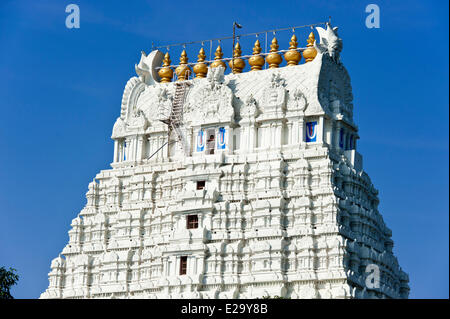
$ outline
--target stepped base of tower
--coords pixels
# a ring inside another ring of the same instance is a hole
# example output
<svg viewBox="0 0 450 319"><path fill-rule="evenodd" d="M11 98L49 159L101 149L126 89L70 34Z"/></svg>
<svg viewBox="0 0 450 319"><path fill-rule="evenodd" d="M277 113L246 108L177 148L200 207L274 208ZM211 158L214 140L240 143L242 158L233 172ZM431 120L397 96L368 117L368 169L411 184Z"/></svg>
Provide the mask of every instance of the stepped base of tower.
<svg viewBox="0 0 450 319"><path fill-rule="evenodd" d="M50 287L40 298L260 298L267 296L291 298L353 298L358 297L397 298L402 296L402 282L392 283L390 278L403 278L394 256L367 230L375 224L381 227L379 237L388 234L389 230L380 222L381 217L367 199L357 196L371 184L366 176L355 171L344 156L329 150L326 146L304 146L281 152L266 150L254 153L229 156L219 154L207 161L201 158L188 159L183 162L138 163L139 170L130 166L102 171L89 186L98 193L98 202L88 204L72 223L71 240L62 253L66 258L56 258L51 266L64 267L64 288ZM386 274L380 289L365 290L365 266L376 262ZM184 215L196 212L198 216L198 228L186 229ZM343 180L348 193L354 195L353 204L340 198L345 189L331 182ZM186 275L179 275L180 256L187 256ZM206 181L204 189L196 190L196 182L201 179ZM359 227L350 224L362 215Z"/></svg>

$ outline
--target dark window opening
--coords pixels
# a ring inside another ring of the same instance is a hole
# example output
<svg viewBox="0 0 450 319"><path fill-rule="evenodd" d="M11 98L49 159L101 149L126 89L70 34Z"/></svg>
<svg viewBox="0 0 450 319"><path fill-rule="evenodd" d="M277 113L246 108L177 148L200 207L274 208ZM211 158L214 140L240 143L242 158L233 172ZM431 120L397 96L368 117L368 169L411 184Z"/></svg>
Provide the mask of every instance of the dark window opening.
<svg viewBox="0 0 450 319"><path fill-rule="evenodd" d="M180 269L179 274L182 275L186 275L187 271L187 256L184 256L180 257Z"/></svg>
<svg viewBox="0 0 450 319"><path fill-rule="evenodd" d="M188 215L187 218L187 229L194 229L198 228L198 215Z"/></svg>
<svg viewBox="0 0 450 319"><path fill-rule="evenodd" d="M197 181L197 190L201 190L205 188L205 181Z"/></svg>
<svg viewBox="0 0 450 319"><path fill-rule="evenodd" d="M208 136L206 143L206 153L209 154L214 154L215 148L215 131L214 129L210 129L208 130L207 131L207 138Z"/></svg>

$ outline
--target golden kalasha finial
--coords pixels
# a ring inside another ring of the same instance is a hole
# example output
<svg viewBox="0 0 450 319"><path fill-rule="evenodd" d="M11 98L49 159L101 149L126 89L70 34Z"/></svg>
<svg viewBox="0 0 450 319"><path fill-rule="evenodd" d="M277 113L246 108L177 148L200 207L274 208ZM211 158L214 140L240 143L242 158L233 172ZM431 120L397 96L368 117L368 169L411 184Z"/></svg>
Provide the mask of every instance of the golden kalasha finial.
<svg viewBox="0 0 450 319"><path fill-rule="evenodd" d="M169 67L171 62L170 57L168 52L167 52L164 57L163 62L163 67L158 71L158 75L161 77L161 83L166 83L171 82L173 75L173 70Z"/></svg>
<svg viewBox="0 0 450 319"><path fill-rule="evenodd" d="M225 62L221 60L223 56L223 53L220 45L219 44L215 52L215 61L210 64L210 68L212 68L220 66L222 66L225 70L227 67Z"/></svg>
<svg viewBox="0 0 450 319"><path fill-rule="evenodd" d="M289 51L286 52L284 56L288 66L294 66L298 64L301 59L301 54L297 50L298 43L297 42L297 38L295 34L291 37Z"/></svg>
<svg viewBox="0 0 450 319"><path fill-rule="evenodd" d="M251 71L261 70L263 65L264 65L265 61L264 62L264 57L260 55L261 51L262 51L259 40L256 40L253 50L253 56L249 58L249 63L251 67Z"/></svg>
<svg viewBox="0 0 450 319"><path fill-rule="evenodd" d="M289 42L290 46L289 49L296 49L298 45L297 38L295 34L293 34L291 38L291 41Z"/></svg>
<svg viewBox="0 0 450 319"><path fill-rule="evenodd" d="M178 78L177 82L178 81L186 80L188 78L189 74L191 71L190 67L187 65L188 61L187 55L185 50L183 50L180 57L180 64L175 70L176 74Z"/></svg>
<svg viewBox="0 0 450 319"><path fill-rule="evenodd" d="M208 70L208 68L206 64L204 62L206 57L204 48L202 47L199 52L198 57L198 62L193 68L194 73L195 73L197 78L203 78L205 77Z"/></svg>
<svg viewBox="0 0 450 319"><path fill-rule="evenodd" d="M316 56L317 55L317 51L314 46L315 39L314 34L315 33L311 32L307 40L307 47L303 52L303 56L305 60L305 63L312 61Z"/></svg>
<svg viewBox="0 0 450 319"><path fill-rule="evenodd" d="M239 43L240 42L236 43L233 54L233 58L229 63L230 68L232 68L232 72L235 73L241 73L242 71L245 67L245 61L242 59L238 57L240 57L242 53L241 48Z"/></svg>
<svg viewBox="0 0 450 319"><path fill-rule="evenodd" d="M280 54L276 53L277 52L279 47L276 37L274 37L271 44L271 48L270 52L272 52L267 56L266 60L269 64L269 68L278 68L279 64L281 64L282 60L282 58Z"/></svg>

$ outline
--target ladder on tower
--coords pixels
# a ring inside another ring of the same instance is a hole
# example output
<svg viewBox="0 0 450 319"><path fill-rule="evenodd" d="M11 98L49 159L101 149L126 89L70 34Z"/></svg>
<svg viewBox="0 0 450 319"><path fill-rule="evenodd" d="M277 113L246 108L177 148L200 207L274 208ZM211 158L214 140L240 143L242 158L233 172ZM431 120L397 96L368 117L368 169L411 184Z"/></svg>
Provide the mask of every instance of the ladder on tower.
<svg viewBox="0 0 450 319"><path fill-rule="evenodd" d="M163 146L167 144L171 144L178 141L186 156L189 152L189 146L187 142L182 128L183 124L183 108L186 96L186 93L190 84L186 81L182 81L180 82L175 82L175 92L172 104L171 110L164 110L166 114L169 113L168 117L160 120L162 122L168 125L169 132L168 136L168 140ZM174 133L176 137L176 141L170 141L171 133ZM149 157L151 158L157 151Z"/></svg>

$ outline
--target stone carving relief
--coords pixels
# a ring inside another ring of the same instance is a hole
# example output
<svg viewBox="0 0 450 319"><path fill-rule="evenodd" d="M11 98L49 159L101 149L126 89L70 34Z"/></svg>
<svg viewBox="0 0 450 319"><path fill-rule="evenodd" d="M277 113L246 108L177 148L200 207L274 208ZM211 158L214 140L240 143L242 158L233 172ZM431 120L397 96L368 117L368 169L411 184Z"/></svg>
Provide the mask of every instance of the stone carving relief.
<svg viewBox="0 0 450 319"><path fill-rule="evenodd" d="M132 77L127 83L125 87L122 99L121 112L120 117L116 121L114 125L113 130L112 138L123 137L129 132L134 132L137 130L143 130L147 127L148 123L143 114L138 107L138 101L141 95L145 90L146 86L140 79L136 77Z"/></svg>
<svg viewBox="0 0 450 319"><path fill-rule="evenodd" d="M138 102L138 108L150 123L164 119L169 116L172 105L173 94L169 88L165 87L153 86L149 86L142 94Z"/></svg>
<svg viewBox="0 0 450 319"><path fill-rule="evenodd" d="M263 111L264 113L273 111L277 111L281 110L285 108L286 98L286 83L285 79L283 79L279 73L272 73L270 81L268 87L264 92L263 97L264 104L263 105L264 110Z"/></svg>
<svg viewBox="0 0 450 319"><path fill-rule="evenodd" d="M208 70L207 77L206 77L209 83L213 86L217 83L222 84L224 81L224 73L225 69L221 66L214 68L209 68Z"/></svg>
<svg viewBox="0 0 450 319"><path fill-rule="evenodd" d="M128 121L128 125L127 125L129 130L134 130L132 131L141 130L139 129L145 130L147 127L148 122L145 118L143 113L140 109L135 111L129 119Z"/></svg>
<svg viewBox="0 0 450 319"><path fill-rule="evenodd" d="M240 113L242 118L253 118L257 117L260 113L256 100L253 97L253 95L250 95L245 102L245 104L241 107L241 111Z"/></svg>
<svg viewBox="0 0 450 319"><path fill-rule="evenodd" d="M198 81L193 87L189 93L184 108L184 119L186 123L191 125L226 122L232 122L234 117L234 109L232 105L233 94L230 88L223 83L223 68L219 67L210 70L206 79Z"/></svg>
<svg viewBox="0 0 450 319"><path fill-rule="evenodd" d="M157 106L157 114L154 114L156 115L158 120L167 119L170 115L171 108L172 106L173 96L172 94L167 88L163 87L159 87L156 93L158 101Z"/></svg>
<svg viewBox="0 0 450 319"><path fill-rule="evenodd" d="M273 73L271 76L270 82L269 86L272 88L281 88L286 86L286 82L284 78L281 77L280 73Z"/></svg>
<svg viewBox="0 0 450 319"><path fill-rule="evenodd" d="M300 111L300 112L305 110L308 104L307 99L305 95L301 89L297 88L293 91L292 98L289 99L287 107L289 111Z"/></svg>
<svg viewBox="0 0 450 319"><path fill-rule="evenodd" d="M121 116L122 120L126 120L129 115L131 109L135 107L136 100L140 92L144 89L145 85L141 82L139 78L135 77L131 77L126 84L122 98L121 109Z"/></svg>

